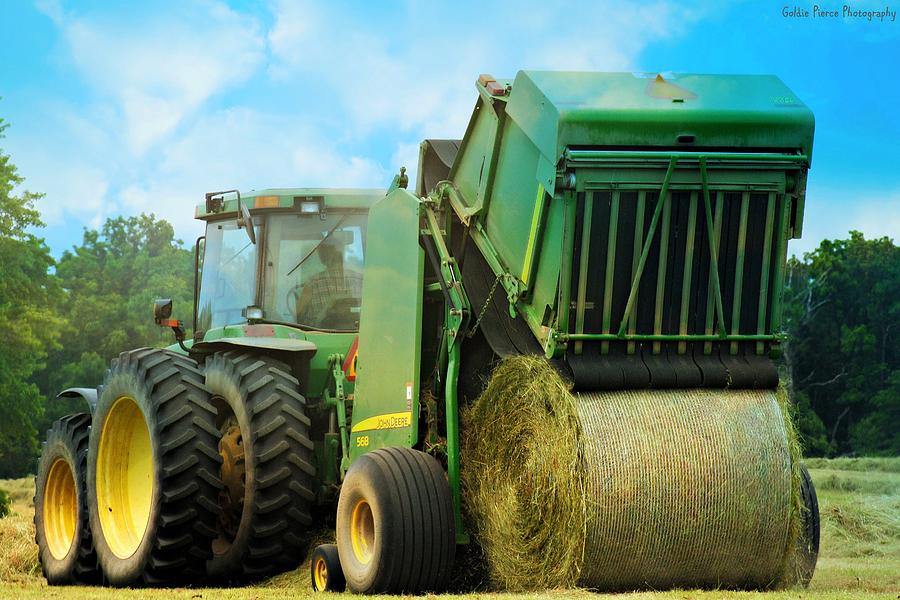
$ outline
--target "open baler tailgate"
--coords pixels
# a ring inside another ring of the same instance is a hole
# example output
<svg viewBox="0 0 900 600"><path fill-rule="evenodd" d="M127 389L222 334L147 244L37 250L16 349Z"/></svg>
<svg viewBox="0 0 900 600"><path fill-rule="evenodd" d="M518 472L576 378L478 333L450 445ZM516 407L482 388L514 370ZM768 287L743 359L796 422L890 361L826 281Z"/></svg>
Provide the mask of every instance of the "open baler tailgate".
<svg viewBox="0 0 900 600"><path fill-rule="evenodd" d="M658 152L567 150L562 164L574 182L575 227L572 236L568 312L560 316L558 342L566 344L566 357L579 388L612 389L643 387L716 387L771 388L777 384L777 373L768 357L779 341L781 288L787 241L793 235L797 206L790 193L807 158L795 154L662 151Z"/></svg>
<svg viewBox="0 0 900 600"><path fill-rule="evenodd" d="M697 76L644 77L628 74L520 72L514 83L481 81L481 96L441 193L447 196L493 275L498 277L521 319L507 328L528 329L549 357L564 359L578 389L705 387L772 388L778 381L771 359L780 341L781 285L788 239L799 237L813 129L812 113L776 78L768 76ZM422 151L436 165L446 163L447 147L430 143ZM509 344L492 336L490 326L484 331L495 350ZM475 285L470 292L476 308L486 300ZM435 179L433 166L423 177Z"/></svg>

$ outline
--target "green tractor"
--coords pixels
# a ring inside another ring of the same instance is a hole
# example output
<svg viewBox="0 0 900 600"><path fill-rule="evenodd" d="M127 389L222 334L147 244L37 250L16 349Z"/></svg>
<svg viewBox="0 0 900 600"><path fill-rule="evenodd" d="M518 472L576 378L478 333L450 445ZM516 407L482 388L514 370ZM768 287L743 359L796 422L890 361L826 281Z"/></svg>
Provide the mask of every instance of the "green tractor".
<svg viewBox="0 0 900 600"><path fill-rule="evenodd" d="M625 390L773 390L779 381L772 361L779 349L781 289L788 239L799 236L813 133L812 113L775 77L643 76L628 74L520 72L513 82L481 76L478 100L464 139L423 141L414 191L402 169L386 193L380 190L275 189L243 194L235 190L209 193L195 215L206 223L206 234L197 241L192 339L165 299L153 306L156 323L173 329L177 343L166 349L144 348L121 353L98 388L67 389L60 395L84 397L91 411L62 419L50 430L37 477L35 520L42 567L49 583L105 583L120 586L243 582L301 565L311 530L334 523L337 544L316 547L310 557L313 588L367 593L439 591L448 585L458 545L472 542L463 517L460 471L460 452L460 406L476 401L498 360L509 355L544 356L584 398ZM811 578L818 546L818 514L811 480L803 478L803 581ZM729 564L736 586L762 581ZM660 502L680 501L640 480ZM677 585L707 585L708 579L681 577ZM701 499L717 494L713 485L696 492Z"/></svg>
<svg viewBox="0 0 900 600"><path fill-rule="evenodd" d="M369 207L384 196L384 190L279 189L241 195L238 191L209 194L196 215L208 223L195 248L198 269L195 290L193 339L185 341L182 322L172 319L172 301L160 300L153 306L156 323L173 328L178 343L167 349L144 348L120 354L99 390L73 389L62 394L85 396L92 414L81 416L77 426L91 442L70 450L80 461L69 461L69 488L79 482L68 501L80 518L52 517L39 507L38 540L45 572L51 583L89 579L78 575L95 562L112 585L174 584L255 579L294 567L303 560L309 532L321 506L335 502L340 476L341 431L348 409L337 404L353 392L353 361L344 359L356 349ZM91 534L94 551L71 564L62 561L68 542ZM39 488L57 489L56 474L66 462L58 456L48 476L39 475ZM344 391L335 396L335 372Z"/></svg>

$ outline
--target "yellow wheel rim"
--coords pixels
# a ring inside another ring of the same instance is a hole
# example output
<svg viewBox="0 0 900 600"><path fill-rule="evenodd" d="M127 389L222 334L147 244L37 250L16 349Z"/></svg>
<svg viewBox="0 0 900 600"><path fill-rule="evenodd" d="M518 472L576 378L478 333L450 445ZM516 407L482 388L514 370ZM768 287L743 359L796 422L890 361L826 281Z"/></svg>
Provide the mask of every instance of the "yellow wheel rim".
<svg viewBox="0 0 900 600"><path fill-rule="evenodd" d="M77 500L74 476L70 465L63 458L58 458L52 463L44 489L43 502L43 522L44 532L48 548L54 559L61 560L67 556L74 542L77 519Z"/></svg>
<svg viewBox="0 0 900 600"><path fill-rule="evenodd" d="M96 487L99 516L103 536L113 554L122 559L130 557L139 547L148 525L154 488L153 458L150 434L142 412L134 400L126 395L114 401L102 426L96 469Z"/></svg>
<svg viewBox="0 0 900 600"><path fill-rule="evenodd" d="M354 507L351 514L350 525L351 544L355 556L358 561L363 564L368 564L371 560L374 553L375 537L375 529L373 513L369 503L364 500L359 500Z"/></svg>
<svg viewBox="0 0 900 600"><path fill-rule="evenodd" d="M314 574L316 589L319 591L325 591L327 586L327 566L325 560L321 558L318 558L315 563Z"/></svg>

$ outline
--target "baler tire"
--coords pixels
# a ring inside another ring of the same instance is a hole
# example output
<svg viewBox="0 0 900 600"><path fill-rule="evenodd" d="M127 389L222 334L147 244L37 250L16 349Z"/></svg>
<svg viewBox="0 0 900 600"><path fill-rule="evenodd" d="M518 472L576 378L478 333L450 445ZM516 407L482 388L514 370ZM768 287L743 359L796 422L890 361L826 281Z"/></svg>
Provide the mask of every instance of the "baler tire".
<svg viewBox="0 0 900 600"><path fill-rule="evenodd" d="M100 572L89 523L86 484L86 459L91 420L90 414L78 413L63 417L52 424L43 447L35 479L34 514L35 535L42 572L49 585L94 584L100 583Z"/></svg>
<svg viewBox="0 0 900 600"><path fill-rule="evenodd" d="M800 491L804 509L801 514L800 534L797 543L797 566L799 583L805 587L809 585L815 570L819 551L820 535L820 517L816 491L811 477L805 465L801 464L800 469L801 474Z"/></svg>
<svg viewBox="0 0 900 600"><path fill-rule="evenodd" d="M318 546L314 549L310 558L310 569L312 588L314 592L343 592L346 588L346 583L340 562L338 550L336 544L324 544Z"/></svg>
<svg viewBox="0 0 900 600"><path fill-rule="evenodd" d="M337 511L336 535L342 569L349 589L357 593L416 593L441 590L446 587L452 570L456 547L456 534L451 492L443 468L434 457L413 449L402 447L390 447L368 452L355 460L342 484Z"/></svg>
<svg viewBox="0 0 900 600"><path fill-rule="evenodd" d="M144 348L121 353L109 369L95 410L89 444L87 481L91 529L106 582L115 586L152 586L195 585L203 580L214 536L221 485L218 476L221 460L216 448L215 414L198 365L188 357L163 349Z"/></svg>
<svg viewBox="0 0 900 600"><path fill-rule="evenodd" d="M231 351L209 357L204 368L206 385L220 414L217 426L222 427L222 415L231 414L237 421L243 453L243 500L236 530L230 540L220 521L213 557L206 567L211 579L229 581L254 580L296 567L302 562L308 546L306 536L312 522L311 507L316 498L314 445L309 434L310 421L306 413L306 400L299 391L299 383L283 362L251 353Z"/></svg>

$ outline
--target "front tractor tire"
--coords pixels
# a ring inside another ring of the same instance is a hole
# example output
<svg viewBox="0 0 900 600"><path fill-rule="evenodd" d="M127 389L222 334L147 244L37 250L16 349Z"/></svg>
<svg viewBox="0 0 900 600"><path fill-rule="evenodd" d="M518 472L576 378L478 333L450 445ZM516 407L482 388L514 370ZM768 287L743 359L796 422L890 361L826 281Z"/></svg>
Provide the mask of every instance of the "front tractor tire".
<svg viewBox="0 0 900 600"><path fill-rule="evenodd" d="M285 364L271 358L243 352L232 351L220 353L208 358L205 367L205 380L218 414L216 424L221 436L219 451L223 458L221 477L224 487L220 499L220 512L212 559L207 566L210 578L222 581L254 580L296 567L302 560L307 547L306 536L312 521L310 510L315 498L314 446L309 435L310 421L306 414L306 401L299 391L299 384Z"/></svg>
<svg viewBox="0 0 900 600"><path fill-rule="evenodd" d="M42 572L50 585L81 584L96 584L101 580L89 524L85 477L86 473L86 459L91 416L85 412L66 416L54 422L49 430L43 448L35 480L34 515L35 535Z"/></svg>
<svg viewBox="0 0 900 600"><path fill-rule="evenodd" d="M441 590L447 585L455 557L456 535L451 492L443 468L434 457L410 448L394 447L375 450L356 459L348 472L341 488L337 511L336 535L341 566L348 588L357 593L416 593Z"/></svg>
<svg viewBox="0 0 900 600"><path fill-rule="evenodd" d="M109 370L95 410L89 443L87 480L90 519L99 561L108 584L119 586L196 584L203 579L215 532L221 458L217 451L216 415L196 362L167 350L144 348L120 354Z"/></svg>

